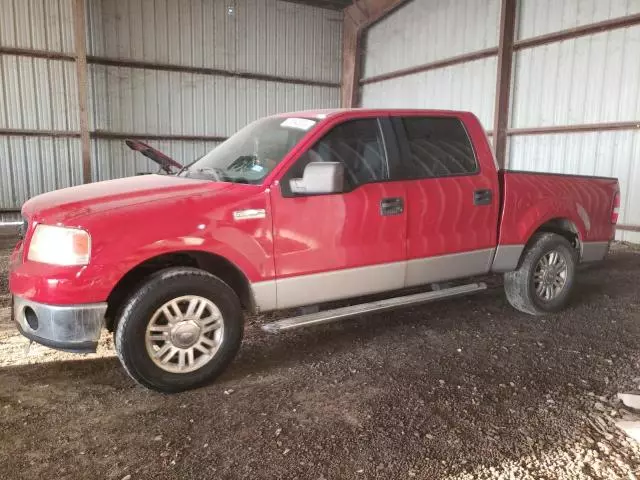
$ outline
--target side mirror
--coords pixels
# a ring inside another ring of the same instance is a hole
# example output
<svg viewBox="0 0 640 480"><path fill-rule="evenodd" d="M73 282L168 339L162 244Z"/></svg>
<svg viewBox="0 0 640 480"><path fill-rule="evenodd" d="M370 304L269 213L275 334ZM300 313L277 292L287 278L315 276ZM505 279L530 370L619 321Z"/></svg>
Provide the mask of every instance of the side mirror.
<svg viewBox="0 0 640 480"><path fill-rule="evenodd" d="M290 188L293 193L300 194L319 194L342 193L344 190L344 164L337 162L311 162L304 168L303 178L295 179L290 179Z"/></svg>

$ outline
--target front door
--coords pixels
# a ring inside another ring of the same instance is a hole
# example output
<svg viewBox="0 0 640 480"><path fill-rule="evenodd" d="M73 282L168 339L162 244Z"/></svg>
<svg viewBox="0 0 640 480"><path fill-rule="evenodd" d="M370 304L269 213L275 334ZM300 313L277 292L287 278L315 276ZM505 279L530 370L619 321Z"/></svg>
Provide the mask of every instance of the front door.
<svg viewBox="0 0 640 480"><path fill-rule="evenodd" d="M277 292L277 305L279 309L316 303L401 288L404 283L406 268L406 234L405 191L403 182L389 182L390 163L385 149L380 120L376 118L362 118L341 123L334 127L295 162L279 183L279 188L271 188L274 234L274 250ZM323 195L294 194L289 187L289 180L302 177L305 166L312 161L341 162L345 168L345 189L343 193Z"/></svg>
<svg viewBox="0 0 640 480"><path fill-rule="evenodd" d="M495 172L482 170L463 122L457 117L408 116L394 117L393 121L402 155L403 176L406 180L408 226L407 231L407 287L482 274L490 270L497 238L497 224L499 208L499 189Z"/></svg>

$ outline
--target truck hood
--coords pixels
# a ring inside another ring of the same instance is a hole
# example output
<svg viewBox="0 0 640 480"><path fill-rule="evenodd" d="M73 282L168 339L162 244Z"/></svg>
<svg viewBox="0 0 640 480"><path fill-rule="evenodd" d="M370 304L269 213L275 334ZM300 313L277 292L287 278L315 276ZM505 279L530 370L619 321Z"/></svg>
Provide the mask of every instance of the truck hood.
<svg viewBox="0 0 640 480"><path fill-rule="evenodd" d="M168 174L176 173L184 166L160 151L152 147L147 144L137 140L125 140L125 144L132 150L139 152L144 156L156 163L160 168Z"/></svg>
<svg viewBox="0 0 640 480"><path fill-rule="evenodd" d="M32 221L40 223L58 223L73 226L75 221L82 217L149 202L168 201L187 196L192 197L225 189L234 188L234 184L162 175L143 175L94 183L58 190L37 196L27 201L24 205L22 210L23 214Z"/></svg>

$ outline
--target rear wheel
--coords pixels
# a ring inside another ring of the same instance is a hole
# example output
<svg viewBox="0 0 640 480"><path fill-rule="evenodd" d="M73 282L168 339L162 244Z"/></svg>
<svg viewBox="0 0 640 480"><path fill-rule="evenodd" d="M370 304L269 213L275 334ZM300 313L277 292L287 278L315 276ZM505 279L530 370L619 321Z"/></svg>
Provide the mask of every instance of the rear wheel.
<svg viewBox="0 0 640 480"><path fill-rule="evenodd" d="M126 302L121 313L115 335L115 345L116 351L127 373L140 384L152 389L165 392L175 392L194 388L210 382L223 371L236 354L241 342L243 326L240 302L231 288L221 280L206 272L192 268L171 268L159 272L148 279Z"/></svg>
<svg viewBox="0 0 640 480"><path fill-rule="evenodd" d="M534 315L540 315L559 311L567 305L574 281L577 259L576 252L566 238L554 233L539 233L532 239L517 270L505 274L504 279L505 292L508 300L513 307L523 312Z"/></svg>

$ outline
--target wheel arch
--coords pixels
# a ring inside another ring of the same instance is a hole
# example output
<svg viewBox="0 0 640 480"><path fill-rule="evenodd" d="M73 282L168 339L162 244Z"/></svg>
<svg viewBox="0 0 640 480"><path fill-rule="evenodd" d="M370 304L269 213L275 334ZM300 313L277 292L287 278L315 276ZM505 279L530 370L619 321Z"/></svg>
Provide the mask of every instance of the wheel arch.
<svg viewBox="0 0 640 480"><path fill-rule="evenodd" d="M537 233L544 232L555 233L566 238L577 251L580 252L582 241L582 235L579 228L573 221L568 218L562 217L557 217L548 220L541 224L530 236L527 242L527 246Z"/></svg>
<svg viewBox="0 0 640 480"><path fill-rule="evenodd" d="M109 331L115 331L118 311L131 292L137 288L144 280L157 271L172 267L191 267L198 268L214 275L226 283L237 294L243 308L250 312L256 312L256 305L250 281L238 266L224 257L210 252L190 250L184 250L160 254L147 259L130 269L116 284L111 291L107 299L106 326Z"/></svg>
<svg viewBox="0 0 640 480"><path fill-rule="evenodd" d="M576 252L577 257L579 262L581 257L583 237L579 228L574 221L566 217L554 217L543 222L530 234L528 238L518 261L518 268L521 264L524 256L534 241L537 233L554 233L567 239Z"/></svg>

